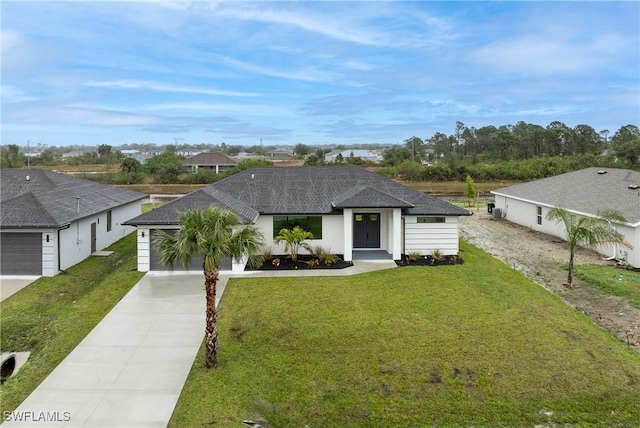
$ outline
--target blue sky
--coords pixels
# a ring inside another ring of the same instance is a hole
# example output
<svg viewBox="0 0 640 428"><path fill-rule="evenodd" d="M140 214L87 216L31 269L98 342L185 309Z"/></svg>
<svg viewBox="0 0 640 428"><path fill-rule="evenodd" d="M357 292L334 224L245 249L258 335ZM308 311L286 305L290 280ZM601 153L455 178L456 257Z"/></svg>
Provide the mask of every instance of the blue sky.
<svg viewBox="0 0 640 428"><path fill-rule="evenodd" d="M185 143L264 145L398 143L413 136L428 138L437 132L454 133L456 120L473 127L514 124L520 120L545 126L556 119L572 127L583 123L613 133L623 125L640 123L640 2L463 2L395 1L245 2L1 1L2 37L2 144L83 145L142 143L168 144Z"/></svg>

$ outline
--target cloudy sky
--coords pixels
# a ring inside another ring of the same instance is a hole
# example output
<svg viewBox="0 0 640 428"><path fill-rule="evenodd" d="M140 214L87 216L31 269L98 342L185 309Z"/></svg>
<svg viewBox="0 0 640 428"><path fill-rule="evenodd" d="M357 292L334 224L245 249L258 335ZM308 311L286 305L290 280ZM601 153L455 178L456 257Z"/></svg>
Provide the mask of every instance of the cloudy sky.
<svg viewBox="0 0 640 428"><path fill-rule="evenodd" d="M313 144L400 143L413 135L427 139L436 132L454 133L456 120L468 126L505 125L522 121L546 126L557 119L572 127L582 123L613 133L623 125L640 123L640 3L636 2L471 2L389 1L245 2L1 1L2 28L2 144L84 145L140 143L183 143L292 145L298 143Z"/></svg>

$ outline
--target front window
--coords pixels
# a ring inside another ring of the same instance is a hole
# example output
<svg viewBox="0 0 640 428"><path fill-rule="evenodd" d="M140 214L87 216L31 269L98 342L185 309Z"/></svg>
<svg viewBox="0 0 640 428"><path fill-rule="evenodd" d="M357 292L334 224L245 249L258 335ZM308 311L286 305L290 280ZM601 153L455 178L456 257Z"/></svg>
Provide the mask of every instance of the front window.
<svg viewBox="0 0 640 428"><path fill-rule="evenodd" d="M417 223L443 223L447 222L445 217L417 217Z"/></svg>
<svg viewBox="0 0 640 428"><path fill-rule="evenodd" d="M106 226L107 232L111 231L112 229L112 211L110 210L108 210L106 214Z"/></svg>
<svg viewBox="0 0 640 428"><path fill-rule="evenodd" d="M304 230L313 233L313 239L322 239L322 216L289 215L291 216L273 216L273 236L278 235L281 229L292 229L296 226L298 226Z"/></svg>

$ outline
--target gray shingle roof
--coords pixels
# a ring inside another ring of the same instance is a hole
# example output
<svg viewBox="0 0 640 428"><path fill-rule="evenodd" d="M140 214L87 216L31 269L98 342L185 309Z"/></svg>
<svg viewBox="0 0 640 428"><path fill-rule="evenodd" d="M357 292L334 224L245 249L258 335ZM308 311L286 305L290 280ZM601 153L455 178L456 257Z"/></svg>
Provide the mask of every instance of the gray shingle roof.
<svg viewBox="0 0 640 428"><path fill-rule="evenodd" d="M388 208L406 208L413 207L413 205L403 200L397 198L384 192L371 187L361 186L357 186L334 198L332 205L336 208L371 208L375 207Z"/></svg>
<svg viewBox="0 0 640 428"><path fill-rule="evenodd" d="M333 167L264 167L254 168L238 173L198 191L128 221L127 224L137 225L148 224L176 224L179 212L194 207L204 208L210 204L222 205L235 211L247 221L253 221L258 214L276 215L287 214L328 214L335 213L337 208L352 207L401 207L406 214L425 215L471 215L468 211L457 207L444 201L407 187L357 166L337 166Z"/></svg>
<svg viewBox="0 0 640 428"><path fill-rule="evenodd" d="M236 165L237 161L221 153L200 153L182 161L183 165L210 166L220 165L223 166L229 166Z"/></svg>
<svg viewBox="0 0 640 428"><path fill-rule="evenodd" d="M640 189L629 189L630 185L640 185L640 172L631 170L610 168L597 168L593 167L552 177L512 186L492 191L495 195L503 195L549 206L561 206L568 210L580 213L595 215L597 211L604 209L614 209L622 213L629 223L634 224L640 223ZM607 171L603 174L598 174L598 171Z"/></svg>
<svg viewBox="0 0 640 428"><path fill-rule="evenodd" d="M145 198L145 194L122 189L112 186L48 171L33 169L21 169L17 170L0 170L0 228L48 227L59 227L81 218L96 214L103 211Z"/></svg>

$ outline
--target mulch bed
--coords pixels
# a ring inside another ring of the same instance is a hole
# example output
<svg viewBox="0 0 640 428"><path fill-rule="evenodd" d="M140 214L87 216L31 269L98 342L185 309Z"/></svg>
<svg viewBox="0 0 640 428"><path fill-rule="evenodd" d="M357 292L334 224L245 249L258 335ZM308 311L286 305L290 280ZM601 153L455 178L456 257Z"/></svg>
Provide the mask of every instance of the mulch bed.
<svg viewBox="0 0 640 428"><path fill-rule="evenodd" d="M417 258L412 259L405 255L403 255L401 260L395 260L397 266L433 266L452 265L465 263L461 257L454 255L443 256L436 258L429 255L425 256L421 256Z"/></svg>
<svg viewBox="0 0 640 428"><path fill-rule="evenodd" d="M273 257L264 261L262 265L258 267L248 267L244 270L296 270L311 269L315 270L322 269L343 269L354 265L352 262L344 261L344 260L342 255L338 255L338 260L334 263L328 265L321 262L318 259L311 255L299 255L296 261L291 260L290 257L284 256Z"/></svg>

